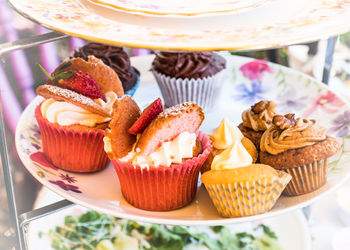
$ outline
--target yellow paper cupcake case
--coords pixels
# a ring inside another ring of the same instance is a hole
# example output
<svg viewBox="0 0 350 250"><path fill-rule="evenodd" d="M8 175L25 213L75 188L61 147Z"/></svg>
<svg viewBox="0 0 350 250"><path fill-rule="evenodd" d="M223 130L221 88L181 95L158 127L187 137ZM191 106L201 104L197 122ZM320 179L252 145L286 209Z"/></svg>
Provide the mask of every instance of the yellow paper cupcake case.
<svg viewBox="0 0 350 250"><path fill-rule="evenodd" d="M279 171L279 176L252 181L237 182L226 184L209 184L205 185L214 204L218 212L225 217L239 217L248 216L265 213L272 208L292 177L289 174Z"/></svg>

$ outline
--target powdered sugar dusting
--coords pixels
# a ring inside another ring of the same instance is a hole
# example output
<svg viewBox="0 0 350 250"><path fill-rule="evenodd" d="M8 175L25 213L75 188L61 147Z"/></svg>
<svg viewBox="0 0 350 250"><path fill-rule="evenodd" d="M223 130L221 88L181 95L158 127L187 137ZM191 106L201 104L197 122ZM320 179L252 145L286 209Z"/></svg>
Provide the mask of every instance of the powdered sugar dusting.
<svg viewBox="0 0 350 250"><path fill-rule="evenodd" d="M38 87L36 91L38 94L46 98L52 98L59 101L64 101L72 103L85 109L88 110L93 113L108 117L111 115L106 111L98 104L92 99L81 94L75 92L71 90L52 85L45 84Z"/></svg>
<svg viewBox="0 0 350 250"><path fill-rule="evenodd" d="M84 105L88 105L93 107L97 105L96 104L92 99L80 94L70 90L51 85L48 85L47 90L56 95L61 96L68 99L71 99Z"/></svg>
<svg viewBox="0 0 350 250"><path fill-rule="evenodd" d="M161 113L160 112L159 117L163 117L165 118L171 116L175 116L181 113L187 109L191 109L196 107L197 105L195 103L189 102L184 102L186 103L179 104L168 108Z"/></svg>
<svg viewBox="0 0 350 250"><path fill-rule="evenodd" d="M129 95L124 95L118 98L118 99L122 100L123 99L127 97L130 98L132 97Z"/></svg>

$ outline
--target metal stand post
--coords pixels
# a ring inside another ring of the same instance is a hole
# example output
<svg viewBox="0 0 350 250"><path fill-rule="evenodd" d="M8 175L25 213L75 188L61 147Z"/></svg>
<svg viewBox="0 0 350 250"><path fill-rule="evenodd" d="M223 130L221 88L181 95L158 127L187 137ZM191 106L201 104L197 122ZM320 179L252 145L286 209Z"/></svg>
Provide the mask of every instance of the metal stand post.
<svg viewBox="0 0 350 250"><path fill-rule="evenodd" d="M329 82L332 65L333 61L333 57L335 45L336 43L337 37L331 37L327 39L327 45L325 59L324 67L323 71L322 82L324 82L326 84L330 83Z"/></svg>
<svg viewBox="0 0 350 250"><path fill-rule="evenodd" d="M75 204L67 200L63 200L58 202L57 202L41 208L25 213L21 214L18 219L20 229L20 233L19 235L22 248L20 249L28 249L27 243L25 239L25 236L27 232L27 225L32 221L51 214L59 211L70 206L74 205Z"/></svg>
<svg viewBox="0 0 350 250"><path fill-rule="evenodd" d="M7 148L5 133L4 120L2 104L2 93L0 93L0 134L1 156L1 161L3 169L4 181L5 184L8 203L8 207L10 215L12 226L15 230L16 235L18 240L16 242L16 249L23 249L22 245L22 241L19 240L18 237L21 234L18 221L17 213L17 209L14 191L13 181L11 171L9 165L8 155Z"/></svg>
<svg viewBox="0 0 350 250"><path fill-rule="evenodd" d="M0 44L0 56L5 53L6 53L20 49L24 49L28 48L42 44L59 40L66 38L70 37L69 36L65 34L57 32L50 32L44 34L31 37L11 42Z"/></svg>
<svg viewBox="0 0 350 250"><path fill-rule="evenodd" d="M8 156L5 132L4 119L1 98L2 93L0 93L0 147L1 159L7 196L8 206L10 214L11 223L16 235L16 249L26 249L25 238L26 224L32 220L54 212L65 207L72 205L72 203L66 200L53 204L43 208L19 215L18 217L12 176ZM5 53L17 50L31 47L45 43L67 38L68 35L57 32L51 32L45 34L24 39L18 40L18 41L0 44L0 56Z"/></svg>

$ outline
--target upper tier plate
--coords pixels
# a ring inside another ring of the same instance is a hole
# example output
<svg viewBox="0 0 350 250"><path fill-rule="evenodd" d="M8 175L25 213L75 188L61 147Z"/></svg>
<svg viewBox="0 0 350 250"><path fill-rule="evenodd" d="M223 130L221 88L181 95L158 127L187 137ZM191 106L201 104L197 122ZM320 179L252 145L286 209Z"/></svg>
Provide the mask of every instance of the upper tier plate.
<svg viewBox="0 0 350 250"><path fill-rule="evenodd" d="M164 16L148 16L119 12L107 7L94 4L87 0L9 0L10 4L21 14L48 28L86 39L104 43L124 45L134 47L170 50L249 50L276 47L311 41L345 32L350 30L350 0L333 0L329 1L311 0L306 1L300 0L276 0L270 3L245 11L216 16L203 16L188 18L184 18Z"/></svg>
<svg viewBox="0 0 350 250"><path fill-rule="evenodd" d="M256 216L237 218L224 218L219 215L213 205L205 188L201 186L194 201L183 208L168 212L153 212L145 211L135 208L126 202L121 193L118 178L111 163L105 170L90 174L79 174L67 172L32 161L29 156L41 150L41 142L40 133L34 115L34 109L43 99L38 96L25 110L18 124L16 132L16 145L18 154L28 171L45 186L65 198L81 205L112 215L129 219L155 223L189 225L211 225L236 223L255 220L282 213L308 205L336 188L347 179L350 174L350 134L350 104L330 91L326 86L305 75L288 68L243 57L228 56L228 75L224 84L220 102L214 112L206 114L201 130L210 134L224 116L232 120L238 125L241 121L240 114L259 99L271 99L277 102L279 111L283 113L294 112L305 117L316 117L320 123L328 129L330 134L337 136L342 144L342 151L331 160L327 184L315 192L296 197L290 197L282 196L270 212ZM141 71L141 84L134 97L139 104L148 103L161 95L153 77L149 70L153 56L132 58L132 64Z"/></svg>
<svg viewBox="0 0 350 250"><path fill-rule="evenodd" d="M232 1L224 0L201 0L200 3L196 0L154 0L145 2L144 0L127 0L129 1L121 0L90 0L91 2L116 9L116 10L134 13L156 15L172 15L187 16L210 15L251 9L256 8L262 5L275 0L230 0Z"/></svg>

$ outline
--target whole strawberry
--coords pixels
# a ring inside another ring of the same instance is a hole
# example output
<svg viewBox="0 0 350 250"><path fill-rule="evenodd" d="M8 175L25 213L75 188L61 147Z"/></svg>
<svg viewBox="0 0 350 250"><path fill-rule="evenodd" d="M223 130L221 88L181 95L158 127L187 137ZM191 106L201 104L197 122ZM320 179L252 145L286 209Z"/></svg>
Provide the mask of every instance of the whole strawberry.
<svg viewBox="0 0 350 250"><path fill-rule="evenodd" d="M97 83L92 76L88 73L84 72L80 70L76 71L68 70L70 71L63 71L72 64L68 62L56 70L54 74L50 75L43 69L41 65L39 66L46 76L50 79L50 83L58 86L72 90L90 98L95 99L100 98L106 100L105 99Z"/></svg>

